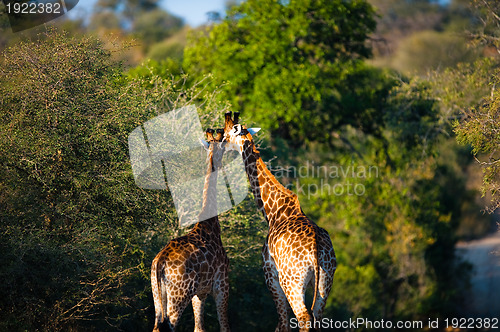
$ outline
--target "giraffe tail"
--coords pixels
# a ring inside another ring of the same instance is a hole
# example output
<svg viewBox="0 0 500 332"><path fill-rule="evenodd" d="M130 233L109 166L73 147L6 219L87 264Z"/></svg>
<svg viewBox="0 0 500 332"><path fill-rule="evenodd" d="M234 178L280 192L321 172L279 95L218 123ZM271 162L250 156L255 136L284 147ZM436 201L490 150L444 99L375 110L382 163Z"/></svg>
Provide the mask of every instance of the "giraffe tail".
<svg viewBox="0 0 500 332"><path fill-rule="evenodd" d="M319 254L318 243L317 231L315 229L314 231L314 242L313 246L315 262L314 263L314 273L315 277L314 292L313 302L312 304L311 311L313 314L314 319L316 319L314 316L314 309L318 292L320 276Z"/></svg>
<svg viewBox="0 0 500 332"><path fill-rule="evenodd" d="M151 283L153 295L155 311L155 322L153 332L168 332L173 331L170 326L171 325L168 318L166 314L166 299L164 299L164 293L162 289L162 283L161 262L160 255L157 255L153 261L151 271Z"/></svg>

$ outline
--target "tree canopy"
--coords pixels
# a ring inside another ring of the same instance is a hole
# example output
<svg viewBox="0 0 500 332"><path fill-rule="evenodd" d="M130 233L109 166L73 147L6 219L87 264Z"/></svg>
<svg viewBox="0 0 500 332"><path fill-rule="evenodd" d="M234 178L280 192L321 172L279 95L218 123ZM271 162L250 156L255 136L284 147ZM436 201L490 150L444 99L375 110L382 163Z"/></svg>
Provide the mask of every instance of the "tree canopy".
<svg viewBox="0 0 500 332"><path fill-rule="evenodd" d="M375 29L374 10L366 1L358 0L348 2L337 0L288 1L259 1L251 0L232 7L227 17L220 22L193 35L185 53L185 67L191 72L211 72L219 85L227 81L219 97L230 101L234 109L266 128L281 132L283 137L298 142L328 135L338 120L334 111L343 111L342 88L350 76L365 70L360 60L370 56L370 49L366 44L367 36ZM353 116L362 120L363 116L354 111ZM310 127L319 128L313 132L307 132Z"/></svg>

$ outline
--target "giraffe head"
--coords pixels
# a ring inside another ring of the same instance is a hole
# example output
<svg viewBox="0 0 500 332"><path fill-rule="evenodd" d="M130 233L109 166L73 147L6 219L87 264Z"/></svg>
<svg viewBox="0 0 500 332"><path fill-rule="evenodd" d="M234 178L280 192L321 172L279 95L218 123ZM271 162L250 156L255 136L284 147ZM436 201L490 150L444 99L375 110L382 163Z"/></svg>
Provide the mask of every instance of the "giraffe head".
<svg viewBox="0 0 500 332"><path fill-rule="evenodd" d="M253 137L251 137L261 129L259 128L245 128L247 127L238 123L239 117L239 113L237 112L234 113L234 120L232 117L232 112L226 112L225 115L225 123L223 131L223 140L226 144L226 150L235 150L242 153L245 147L249 143L253 143Z"/></svg>
<svg viewBox="0 0 500 332"><path fill-rule="evenodd" d="M217 170L222 168L222 161L225 150L226 143L222 142L223 136L223 129L219 129L215 131L209 127L206 131L207 140L201 142L207 152L207 157L209 161L211 161L213 171Z"/></svg>

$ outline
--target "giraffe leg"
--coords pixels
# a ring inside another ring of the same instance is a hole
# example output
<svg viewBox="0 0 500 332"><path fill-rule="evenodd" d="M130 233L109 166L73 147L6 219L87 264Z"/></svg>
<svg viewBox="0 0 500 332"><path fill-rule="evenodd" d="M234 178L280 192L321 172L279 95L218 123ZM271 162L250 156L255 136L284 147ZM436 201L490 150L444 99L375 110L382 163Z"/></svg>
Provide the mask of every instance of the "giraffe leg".
<svg viewBox="0 0 500 332"><path fill-rule="evenodd" d="M265 244L263 248L262 253L264 261L263 268L265 276L266 284L272 295L278 313L279 319L278 325L276 328L275 332L285 332L292 331L288 320L290 308L288 304L286 296L281 287L279 281L278 273L273 259L270 255L268 249L267 244Z"/></svg>
<svg viewBox="0 0 500 332"><path fill-rule="evenodd" d="M193 310L195 322L195 326L194 331L197 332L205 332L204 325L204 305L206 298L206 294L199 296L197 295L193 296L192 301Z"/></svg>
<svg viewBox="0 0 500 332"><path fill-rule="evenodd" d="M215 300L220 328L220 332L229 332L230 328L228 318L228 306L229 290L229 286L228 273L227 268L223 268L222 272L219 273L214 282L213 291L213 295Z"/></svg>
<svg viewBox="0 0 500 332"><path fill-rule="evenodd" d="M293 271L286 269L281 271L280 284L285 294L289 304L298 322L299 332L313 331L314 323L313 317L309 313L305 305L305 296L307 287L313 274L306 271L302 273L295 270Z"/></svg>
<svg viewBox="0 0 500 332"><path fill-rule="evenodd" d="M297 319L299 326L299 332L307 332L313 330L314 322L305 305L305 293L300 295L302 287L294 287L295 289L286 290L287 294L287 298L289 302L293 312Z"/></svg>
<svg viewBox="0 0 500 332"><path fill-rule="evenodd" d="M169 296L167 310L167 314L170 324L172 331L174 331L183 312L192 298L193 294L185 294L189 292L184 292L180 289L176 289L174 293L169 289Z"/></svg>

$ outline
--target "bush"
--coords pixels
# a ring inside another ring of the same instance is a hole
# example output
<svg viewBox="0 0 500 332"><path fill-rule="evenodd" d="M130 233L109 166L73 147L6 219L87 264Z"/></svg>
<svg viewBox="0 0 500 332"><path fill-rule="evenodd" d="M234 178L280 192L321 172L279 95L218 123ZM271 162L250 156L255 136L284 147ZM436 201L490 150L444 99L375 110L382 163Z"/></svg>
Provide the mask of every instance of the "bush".
<svg viewBox="0 0 500 332"><path fill-rule="evenodd" d="M206 119L214 117L220 105L213 102L213 92L206 90L204 84L195 82L188 88L185 77L163 79L155 75L125 78L121 64L115 62L99 40L89 37L75 38L53 30L33 41L21 42L5 51L1 57L0 80L0 186L1 190L0 239L2 253L0 274L5 282L0 289L1 328L6 330L37 329L49 331L68 329L75 330L145 330L151 328L154 314L149 277L151 261L168 239L183 232L178 227L174 207L168 191L145 191L135 185L129 161L127 139L130 132L143 122L163 112L189 104L203 104Z"/></svg>

